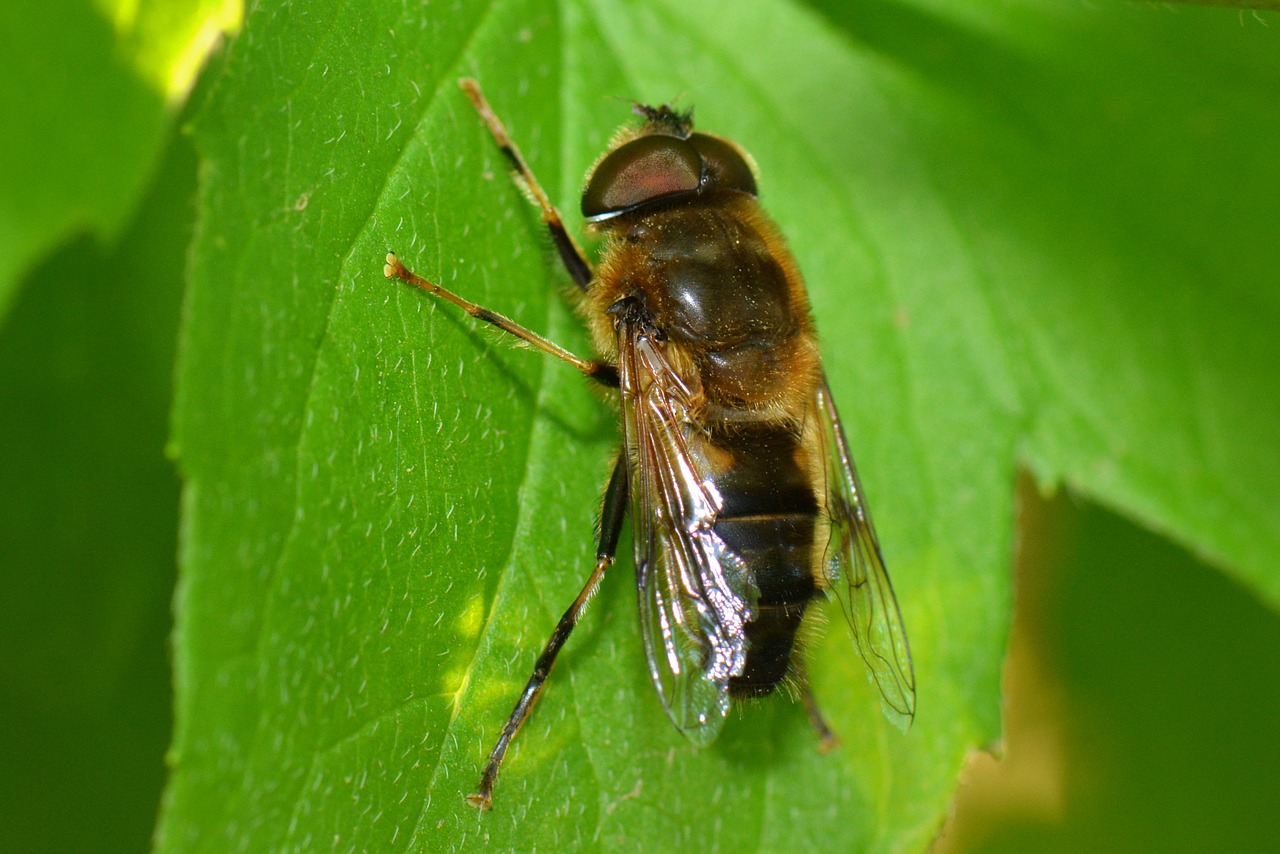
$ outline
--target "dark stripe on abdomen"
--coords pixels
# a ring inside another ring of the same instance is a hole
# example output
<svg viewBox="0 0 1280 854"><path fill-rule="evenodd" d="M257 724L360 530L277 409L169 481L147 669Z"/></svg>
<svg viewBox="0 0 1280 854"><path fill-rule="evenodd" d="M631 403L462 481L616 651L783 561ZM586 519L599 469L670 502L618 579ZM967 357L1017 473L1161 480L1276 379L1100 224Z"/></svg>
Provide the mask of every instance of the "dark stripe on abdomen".
<svg viewBox="0 0 1280 854"><path fill-rule="evenodd" d="M794 641L809 601L819 594L811 572L818 505L814 492L796 461L797 438L790 431L761 428L716 437L718 446L734 453L734 465L714 479L725 504L713 530L743 562L758 593L753 618L745 627L748 644L744 673L729 680L731 697L763 696L772 692L788 673Z"/></svg>

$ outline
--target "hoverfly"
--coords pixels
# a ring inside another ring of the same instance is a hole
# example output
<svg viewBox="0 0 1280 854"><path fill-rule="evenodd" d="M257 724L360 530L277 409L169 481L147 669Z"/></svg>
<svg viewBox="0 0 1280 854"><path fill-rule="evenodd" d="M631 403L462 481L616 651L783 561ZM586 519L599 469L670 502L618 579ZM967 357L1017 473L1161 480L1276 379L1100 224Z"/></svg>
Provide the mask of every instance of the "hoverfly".
<svg viewBox="0 0 1280 854"><path fill-rule="evenodd" d="M623 445L604 494L596 566L553 632L494 747L470 804L488 810L503 757L544 688L550 669L614 559L624 518L630 510L641 630L650 677L674 726L697 744L707 744L720 731L733 699L765 696L787 681L797 686L824 746L836 742L814 700L794 646L811 601L835 594L888 717L904 729L915 713L915 681L906 635L857 474L820 360L804 284L785 242L758 202L755 170L747 154L728 139L692 131L692 112L636 105L644 124L622 130L590 171L580 206L590 230L604 239L601 262L594 268L568 231L474 79L459 82L534 201L570 276L581 291L600 359L582 359L522 326L411 272L391 253L383 272L448 301L572 366L621 396Z"/></svg>

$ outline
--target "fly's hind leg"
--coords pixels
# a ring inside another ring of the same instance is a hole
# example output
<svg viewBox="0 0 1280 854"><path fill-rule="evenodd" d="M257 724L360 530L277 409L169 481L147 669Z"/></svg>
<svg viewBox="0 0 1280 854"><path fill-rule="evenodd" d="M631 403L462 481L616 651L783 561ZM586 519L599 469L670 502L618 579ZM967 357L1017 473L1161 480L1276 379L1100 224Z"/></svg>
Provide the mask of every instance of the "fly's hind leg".
<svg viewBox="0 0 1280 854"><path fill-rule="evenodd" d="M818 750L825 755L840 746L840 739L830 727L819 707L809 679L807 669L798 658L794 665L803 703L810 723L819 737Z"/></svg>
<svg viewBox="0 0 1280 854"><path fill-rule="evenodd" d="M562 262L576 285L585 291L593 277L593 271L585 255L565 226L561 216L539 183L500 120L487 102L477 80L464 78L459 81L459 85L470 100L505 155L515 169L519 179L526 187L540 209L542 218L550 233Z"/></svg>
<svg viewBox="0 0 1280 854"><path fill-rule="evenodd" d="M607 569L614 561L627 503L626 457L623 453L616 462L603 499L600 537L595 568L580 593L559 621L538 659L526 686L502 730L485 767L477 791L466 798L469 803L482 810L491 809L493 792L501 764L514 737L531 712L540 696L556 658L579 620L589 601L596 592Z"/></svg>

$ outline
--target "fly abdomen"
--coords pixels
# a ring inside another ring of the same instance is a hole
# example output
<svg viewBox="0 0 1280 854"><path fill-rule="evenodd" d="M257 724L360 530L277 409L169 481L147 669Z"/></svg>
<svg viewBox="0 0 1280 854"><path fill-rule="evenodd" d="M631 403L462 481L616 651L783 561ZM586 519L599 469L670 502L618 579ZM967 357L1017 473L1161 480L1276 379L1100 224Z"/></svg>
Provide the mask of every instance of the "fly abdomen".
<svg viewBox="0 0 1280 854"><path fill-rule="evenodd" d="M736 698L769 695L787 675L796 635L808 604L819 592L812 573L814 540L819 507L813 491L796 461L797 439L790 430L772 425L718 437L717 445L734 453L734 465L714 478L725 503L713 529L727 547L742 560L758 594L752 620L746 625L747 659L742 674L730 679L730 694Z"/></svg>
<svg viewBox="0 0 1280 854"><path fill-rule="evenodd" d="M810 568L815 526L813 514L745 517L719 520L713 529L743 561L759 592L752 620L744 627L748 641L747 658L742 674L730 680L730 694L736 697L762 696L771 693L787 674L796 634L802 622L807 604L818 592Z"/></svg>

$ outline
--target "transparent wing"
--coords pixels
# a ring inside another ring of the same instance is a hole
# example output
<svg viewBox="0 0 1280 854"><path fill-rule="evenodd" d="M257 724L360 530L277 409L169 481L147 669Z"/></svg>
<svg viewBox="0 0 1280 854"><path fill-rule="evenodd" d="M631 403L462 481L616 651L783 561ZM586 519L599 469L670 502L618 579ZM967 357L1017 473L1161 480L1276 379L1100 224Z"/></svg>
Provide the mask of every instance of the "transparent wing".
<svg viewBox="0 0 1280 854"><path fill-rule="evenodd" d="M825 455L826 509L831 528L823 559L825 582L840 603L858 652L869 669L869 676L881 694L885 715L904 731L914 717L916 697L914 672L907 637L889 576L885 568L874 528L829 388L824 377L819 386L814 402Z"/></svg>
<svg viewBox="0 0 1280 854"><path fill-rule="evenodd" d="M695 417L698 394L686 384L657 343L641 330L624 321L619 328L619 370L622 395L624 440L629 456L629 483L641 629L651 679L673 724L697 744L707 744L717 735L729 708L729 680L742 673L748 651L744 625L751 619L752 593L744 564L712 529L723 502L708 473L703 443Z"/></svg>

